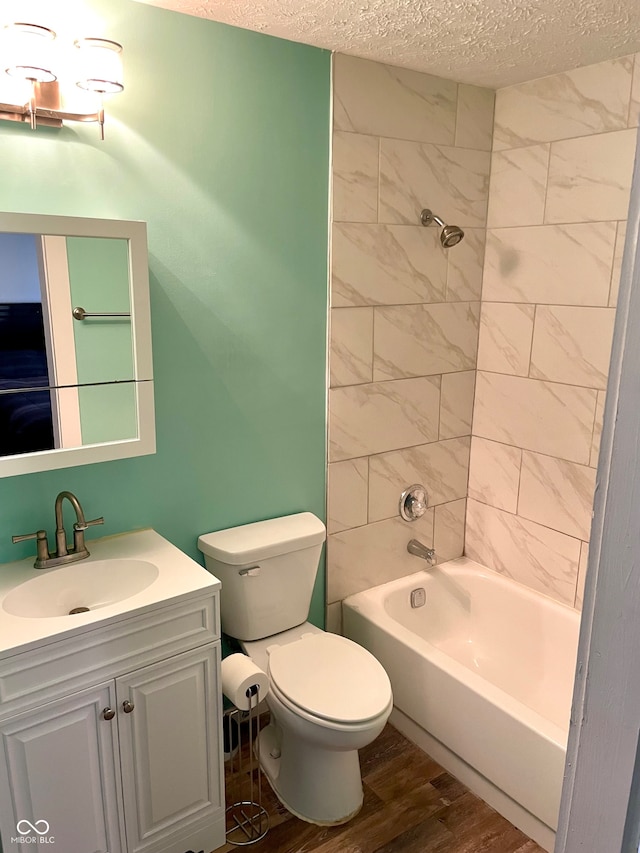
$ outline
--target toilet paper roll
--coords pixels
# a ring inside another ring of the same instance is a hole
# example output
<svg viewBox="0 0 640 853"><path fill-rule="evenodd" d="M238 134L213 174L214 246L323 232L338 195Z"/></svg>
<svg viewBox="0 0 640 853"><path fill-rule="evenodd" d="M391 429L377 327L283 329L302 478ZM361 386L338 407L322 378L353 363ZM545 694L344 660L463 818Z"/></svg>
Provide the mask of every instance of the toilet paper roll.
<svg viewBox="0 0 640 853"><path fill-rule="evenodd" d="M253 688L257 687L259 691L258 696L260 700L265 698L269 689L269 680L267 674L262 670L247 656L237 652L223 659L221 665L222 692L236 707L242 710L248 710L257 704L256 699L252 698L257 694Z"/></svg>

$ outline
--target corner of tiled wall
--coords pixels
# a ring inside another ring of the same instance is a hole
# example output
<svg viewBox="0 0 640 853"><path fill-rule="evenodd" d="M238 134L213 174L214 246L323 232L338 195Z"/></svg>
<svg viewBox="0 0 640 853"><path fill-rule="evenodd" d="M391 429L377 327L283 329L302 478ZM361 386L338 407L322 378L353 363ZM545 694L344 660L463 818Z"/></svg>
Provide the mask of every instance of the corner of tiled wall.
<svg viewBox="0 0 640 853"><path fill-rule="evenodd" d="M412 536L435 548L440 562L463 554L464 528L493 123L494 92L350 56L334 55L333 214L331 288L327 590L327 627L340 631L340 601L348 595L421 569L420 561L405 551ZM413 483L423 483L429 491L429 511L413 525L401 520L397 509L401 491ZM429 206L446 221L465 228L465 241L448 251L440 246L437 228L420 225L420 211Z"/></svg>
<svg viewBox="0 0 640 853"><path fill-rule="evenodd" d="M569 605L581 607L605 391L640 105L640 59L639 55L612 60L497 91L471 455L465 554Z"/></svg>

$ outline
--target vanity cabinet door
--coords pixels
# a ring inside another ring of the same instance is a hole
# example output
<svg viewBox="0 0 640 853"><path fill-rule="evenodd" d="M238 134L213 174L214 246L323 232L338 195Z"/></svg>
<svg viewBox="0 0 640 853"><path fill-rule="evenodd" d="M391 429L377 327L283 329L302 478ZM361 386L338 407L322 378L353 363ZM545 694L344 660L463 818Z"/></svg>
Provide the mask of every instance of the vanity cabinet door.
<svg viewBox="0 0 640 853"><path fill-rule="evenodd" d="M10 718L0 724L0 805L1 849L6 853L35 849L59 850L65 853L124 853L120 823L121 805L117 719L104 709L115 709L115 686L113 681L89 689Z"/></svg>
<svg viewBox="0 0 640 853"><path fill-rule="evenodd" d="M221 697L218 681L220 661L220 645L218 641L116 679L125 821L129 853L149 853L159 851L211 850L224 844L224 798L221 745Z"/></svg>

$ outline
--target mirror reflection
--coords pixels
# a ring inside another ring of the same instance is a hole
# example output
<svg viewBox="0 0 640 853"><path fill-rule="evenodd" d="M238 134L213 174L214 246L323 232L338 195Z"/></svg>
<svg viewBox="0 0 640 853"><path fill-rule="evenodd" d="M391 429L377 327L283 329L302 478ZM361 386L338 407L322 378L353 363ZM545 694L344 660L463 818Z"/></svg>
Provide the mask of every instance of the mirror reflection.
<svg viewBox="0 0 640 853"><path fill-rule="evenodd" d="M138 434L131 296L129 240L124 238L0 232L0 457L132 439Z"/></svg>

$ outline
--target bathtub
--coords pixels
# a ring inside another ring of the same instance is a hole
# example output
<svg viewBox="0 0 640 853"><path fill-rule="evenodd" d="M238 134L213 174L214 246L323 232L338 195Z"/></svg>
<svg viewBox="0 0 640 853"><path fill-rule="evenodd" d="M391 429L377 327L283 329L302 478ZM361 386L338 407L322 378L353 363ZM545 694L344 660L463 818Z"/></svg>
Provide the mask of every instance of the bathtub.
<svg viewBox="0 0 640 853"><path fill-rule="evenodd" d="M390 721L546 850L553 850L562 785L579 628L579 613L467 559L461 558L354 595L343 601L343 633L372 652L387 670L393 687L394 711ZM425 605L411 608L411 591L422 587L426 594Z"/></svg>

